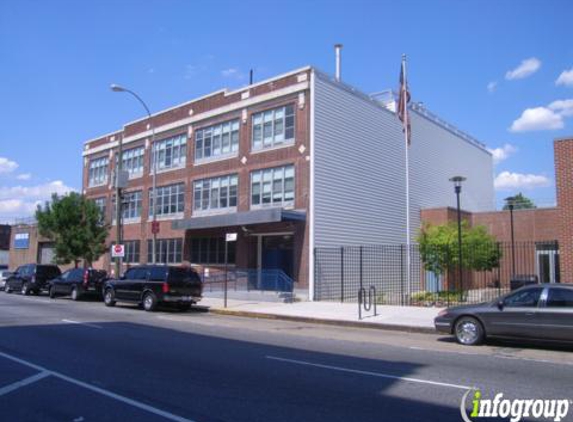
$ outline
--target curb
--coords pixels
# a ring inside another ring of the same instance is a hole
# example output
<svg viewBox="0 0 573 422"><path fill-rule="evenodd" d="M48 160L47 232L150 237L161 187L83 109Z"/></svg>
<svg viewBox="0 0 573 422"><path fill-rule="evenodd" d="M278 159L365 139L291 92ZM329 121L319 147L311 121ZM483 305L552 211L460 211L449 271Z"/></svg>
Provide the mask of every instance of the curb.
<svg viewBox="0 0 573 422"><path fill-rule="evenodd" d="M399 331L411 333L436 334L435 328L392 324L374 323L368 323L360 321L334 320L309 317L282 315L245 311L232 310L217 308L211 308L207 311L213 314L231 316L235 316L251 318L274 320L280 320L328 325L335 326L358 328L363 328L392 331Z"/></svg>

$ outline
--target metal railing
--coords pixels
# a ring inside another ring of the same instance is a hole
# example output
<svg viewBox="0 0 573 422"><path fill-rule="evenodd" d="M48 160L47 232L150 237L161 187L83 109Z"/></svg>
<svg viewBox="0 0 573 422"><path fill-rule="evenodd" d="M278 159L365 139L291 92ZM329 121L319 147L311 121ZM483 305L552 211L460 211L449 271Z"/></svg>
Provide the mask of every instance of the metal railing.
<svg viewBox="0 0 573 422"><path fill-rule="evenodd" d="M279 269L266 269L262 270L254 269L229 269L226 273L224 270L214 273L203 273L202 278L204 285L204 291L212 292L217 291L222 291L227 283L227 289L235 291L254 291L281 292L292 292L294 287L294 280L288 276L285 272Z"/></svg>
<svg viewBox="0 0 573 422"><path fill-rule="evenodd" d="M493 300L500 295L510 291L518 279L532 279L540 282L559 281L559 254L557 242L547 242L532 242L498 243L477 247L465 244L462 248L462 270L460 279L457 248L436 248L432 250L421 250L418 245L386 245L376 245L315 249L315 271L314 298L320 301L361 302L362 286L375 286L375 300L376 304L430 306L447 306L463 303L476 303ZM408 253L410 254L411 266L407 269ZM550 273L554 278L549 280Z"/></svg>

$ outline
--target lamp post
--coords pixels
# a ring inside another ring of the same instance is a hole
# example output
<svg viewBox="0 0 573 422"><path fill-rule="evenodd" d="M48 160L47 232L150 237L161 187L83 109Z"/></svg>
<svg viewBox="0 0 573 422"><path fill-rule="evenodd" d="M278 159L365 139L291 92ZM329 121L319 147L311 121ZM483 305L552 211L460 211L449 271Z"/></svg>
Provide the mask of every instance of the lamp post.
<svg viewBox="0 0 573 422"><path fill-rule="evenodd" d="M157 158L154 149L155 133L155 129L150 111L148 107L141 97L134 92L128 89L112 83L110 89L115 92L125 92L130 94L138 100L144 108L147 113L152 134L151 139L151 146L153 171L152 178L152 192L151 203L153 204L152 209L152 236L153 234L152 243L152 264L156 264L156 249L157 233L156 226L157 222L156 217L156 188ZM120 140L120 146L121 144L121 138Z"/></svg>
<svg viewBox="0 0 573 422"><path fill-rule="evenodd" d="M508 208L510 212L510 225L511 241L512 263L512 277L515 276L515 252L514 229L514 223L513 212L516 199L515 197L509 197L505 199Z"/></svg>
<svg viewBox="0 0 573 422"><path fill-rule="evenodd" d="M466 181L466 178L462 176L455 176L449 179L449 181L454 183L455 191L457 202L457 214L458 236L458 264L459 272L460 290L463 295L463 280L462 257L462 243L461 220L460 195L462 182Z"/></svg>

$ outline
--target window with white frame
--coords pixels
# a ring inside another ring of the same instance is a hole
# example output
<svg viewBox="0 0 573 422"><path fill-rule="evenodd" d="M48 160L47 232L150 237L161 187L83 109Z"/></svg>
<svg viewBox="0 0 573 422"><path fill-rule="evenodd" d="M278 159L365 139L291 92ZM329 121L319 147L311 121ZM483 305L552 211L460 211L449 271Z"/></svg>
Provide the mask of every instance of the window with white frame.
<svg viewBox="0 0 573 422"><path fill-rule="evenodd" d="M158 171L183 167L186 165L187 138L185 134L183 134L155 142L152 149L151 167L151 171L154 172L154 163Z"/></svg>
<svg viewBox="0 0 573 422"><path fill-rule="evenodd" d="M143 174L144 166L144 152L145 150L143 146L131 149L122 152L122 170L127 171L130 178L138 177ZM116 166L117 164L117 154L116 156Z"/></svg>
<svg viewBox="0 0 573 422"><path fill-rule="evenodd" d="M93 201L96 206L99 210L101 214L101 221L105 221L106 215L106 203L107 201L105 197L100 197L102 198L97 198L93 199Z"/></svg>
<svg viewBox="0 0 573 422"><path fill-rule="evenodd" d="M157 198L156 217L165 216L176 215L184 212L184 208L185 184L183 183L176 184L159 187L157 187ZM151 188L149 191L149 215L152 216L153 204L153 192Z"/></svg>
<svg viewBox="0 0 573 422"><path fill-rule="evenodd" d="M107 157L103 157L91 160L89 164L88 177L88 187L100 186L107 183L108 179L109 158Z"/></svg>
<svg viewBox="0 0 573 422"><path fill-rule="evenodd" d="M134 191L132 192L124 192L122 196L122 218L124 221L128 221L141 218L142 200L142 191ZM115 195L112 200L114 207L114 214L113 218L115 219Z"/></svg>
<svg viewBox="0 0 573 422"><path fill-rule="evenodd" d="M236 210L237 204L238 178L237 174L199 180L194 182L194 201L193 210L197 212L205 212L223 210L232 212Z"/></svg>
<svg viewBox="0 0 573 422"><path fill-rule="evenodd" d="M123 259L124 263L140 263L140 240L132 240L123 242L124 246L124 257Z"/></svg>
<svg viewBox="0 0 573 422"><path fill-rule="evenodd" d="M252 148L254 151L294 143L295 120L294 115L294 105L288 105L286 106L277 108L272 110L268 110L260 113L253 114L252 119Z"/></svg>
<svg viewBox="0 0 573 422"><path fill-rule="evenodd" d="M183 242L181 238L176 238L174 239L156 239L155 263L173 264L182 262ZM148 240L147 245L147 262L151 264L153 255L152 252L152 240Z"/></svg>
<svg viewBox="0 0 573 422"><path fill-rule="evenodd" d="M238 153L239 145L239 120L236 120L196 130L195 133L195 162L207 161L213 159L230 156L234 156Z"/></svg>
<svg viewBox="0 0 573 422"><path fill-rule="evenodd" d="M227 264L234 264L236 260L236 242L226 242L224 237L203 237L201 238L192 238L190 244L190 256L192 264L225 264L225 247L227 247Z"/></svg>
<svg viewBox="0 0 573 422"><path fill-rule="evenodd" d="M251 172L251 206L254 208L260 207L275 206L288 207L294 205L294 164L286 166L255 171Z"/></svg>

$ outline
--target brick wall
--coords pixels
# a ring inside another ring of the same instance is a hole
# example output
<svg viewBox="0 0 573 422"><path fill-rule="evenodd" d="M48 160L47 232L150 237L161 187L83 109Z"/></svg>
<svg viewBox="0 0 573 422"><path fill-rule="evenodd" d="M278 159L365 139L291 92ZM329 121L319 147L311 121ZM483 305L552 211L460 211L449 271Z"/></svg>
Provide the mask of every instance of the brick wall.
<svg viewBox="0 0 573 422"><path fill-rule="evenodd" d="M559 230L560 261L561 279L562 282L573 283L573 138L571 139L561 139L554 142L557 201L559 213L559 221L557 226Z"/></svg>

